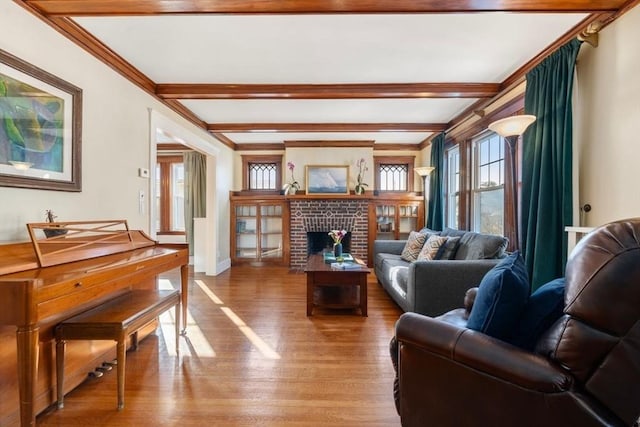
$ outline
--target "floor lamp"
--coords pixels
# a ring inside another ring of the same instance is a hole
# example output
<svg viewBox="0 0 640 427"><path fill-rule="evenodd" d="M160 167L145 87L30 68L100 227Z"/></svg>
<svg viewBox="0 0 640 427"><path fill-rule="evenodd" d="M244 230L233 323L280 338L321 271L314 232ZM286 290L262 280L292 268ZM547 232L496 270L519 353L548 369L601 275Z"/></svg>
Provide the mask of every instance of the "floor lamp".
<svg viewBox="0 0 640 427"><path fill-rule="evenodd" d="M488 128L504 138L507 142L509 148L511 161L511 181L513 210L514 242L514 249L520 249L519 238L518 215L517 179L516 174L516 161L515 156L518 137L523 134L527 127L533 123L537 118L533 115L519 115L512 116L498 120L488 125Z"/></svg>
<svg viewBox="0 0 640 427"><path fill-rule="evenodd" d="M422 178L423 182L424 207L424 225L426 228L428 216L428 209L430 186L430 179L428 179L430 175L436 167L418 167L414 168L414 172L418 174Z"/></svg>

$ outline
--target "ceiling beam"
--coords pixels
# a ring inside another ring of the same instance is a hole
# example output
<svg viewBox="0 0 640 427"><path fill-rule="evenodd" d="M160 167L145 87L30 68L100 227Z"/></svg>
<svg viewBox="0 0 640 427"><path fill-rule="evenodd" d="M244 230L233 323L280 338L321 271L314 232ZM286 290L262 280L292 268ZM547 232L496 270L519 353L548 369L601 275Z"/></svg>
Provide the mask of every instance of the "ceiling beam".
<svg viewBox="0 0 640 427"><path fill-rule="evenodd" d="M156 95L164 99L348 99L357 98L361 99L380 98L490 98L496 95L500 89L500 83L378 83L356 84L175 84L157 84L156 89Z"/></svg>
<svg viewBox="0 0 640 427"><path fill-rule="evenodd" d="M235 143L236 151L262 151L266 150L275 151L284 151L286 146L282 143Z"/></svg>
<svg viewBox="0 0 640 427"><path fill-rule="evenodd" d="M225 145L234 150L238 149L237 148L237 144L229 138L224 135L220 133L215 132L211 132L212 136Z"/></svg>
<svg viewBox="0 0 640 427"><path fill-rule="evenodd" d="M446 123L217 123L207 125L207 130L214 133L279 132L382 132L386 131L401 132L439 132L444 130L448 127Z"/></svg>
<svg viewBox="0 0 640 427"><path fill-rule="evenodd" d="M316 147L314 148L323 147L330 147L353 148L357 147L360 148L374 148L375 140L303 140L285 140L284 143L285 148L295 148Z"/></svg>
<svg viewBox="0 0 640 427"><path fill-rule="evenodd" d="M419 144L395 143L376 143L374 150L377 151L418 151L422 149Z"/></svg>
<svg viewBox="0 0 640 427"><path fill-rule="evenodd" d="M622 7L627 0L577 0L567 1L545 0L352 0L331 1L323 0L255 0L251 1L233 0L135 0L17 0L34 7L46 15L71 16L104 16L127 15L172 14L200 14L204 13L221 14L325 14L348 13L440 13L497 11L520 12L594 12L613 11Z"/></svg>

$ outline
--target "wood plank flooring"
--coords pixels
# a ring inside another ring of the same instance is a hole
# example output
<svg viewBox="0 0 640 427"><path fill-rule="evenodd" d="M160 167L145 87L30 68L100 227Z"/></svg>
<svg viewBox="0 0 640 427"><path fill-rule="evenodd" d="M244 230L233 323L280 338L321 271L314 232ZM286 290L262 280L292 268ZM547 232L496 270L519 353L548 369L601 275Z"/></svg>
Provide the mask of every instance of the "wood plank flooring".
<svg viewBox="0 0 640 427"><path fill-rule="evenodd" d="M127 353L125 410L116 411L116 375L114 370L97 379L89 379L67 395L64 409L50 408L37 418L37 426L376 426L392 427L400 425L392 394L393 369L389 358L388 343L393 333L394 324L401 312L377 283L374 274L369 275L369 317L360 317L359 312L315 309L312 318L305 315L305 274L281 267L235 266L217 277L190 274L189 324L186 337L180 340L180 359L175 356L171 313L164 315L157 333L141 341L138 351ZM161 280L161 286L179 286L179 274L172 272Z"/></svg>

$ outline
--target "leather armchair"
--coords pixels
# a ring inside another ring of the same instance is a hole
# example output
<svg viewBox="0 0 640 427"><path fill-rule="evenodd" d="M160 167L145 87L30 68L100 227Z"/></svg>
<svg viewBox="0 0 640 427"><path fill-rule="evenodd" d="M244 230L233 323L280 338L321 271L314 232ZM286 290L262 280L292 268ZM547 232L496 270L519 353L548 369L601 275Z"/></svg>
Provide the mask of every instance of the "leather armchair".
<svg viewBox="0 0 640 427"><path fill-rule="evenodd" d="M403 314L396 325L396 336L391 346L397 377L394 392L402 426L632 426L640 414L640 217L604 225L582 239L569 258L565 274L566 282L564 315L539 338L533 353L465 327L472 296L467 296L467 309L457 309L435 319L410 312Z"/></svg>

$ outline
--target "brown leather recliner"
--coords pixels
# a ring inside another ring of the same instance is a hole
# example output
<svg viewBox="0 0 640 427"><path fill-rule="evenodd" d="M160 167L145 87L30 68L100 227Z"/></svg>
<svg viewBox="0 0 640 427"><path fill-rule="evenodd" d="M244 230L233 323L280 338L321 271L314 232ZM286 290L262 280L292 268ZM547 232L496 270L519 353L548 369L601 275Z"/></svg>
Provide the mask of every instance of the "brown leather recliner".
<svg viewBox="0 0 640 427"><path fill-rule="evenodd" d="M583 238L571 255L566 267L566 286L564 315L537 340L534 352L529 352L465 327L465 310L461 309L436 319L412 313L404 313L396 324L396 342L392 341L392 355L397 369L396 402L403 426L632 426L640 414L640 217L604 225Z"/></svg>

